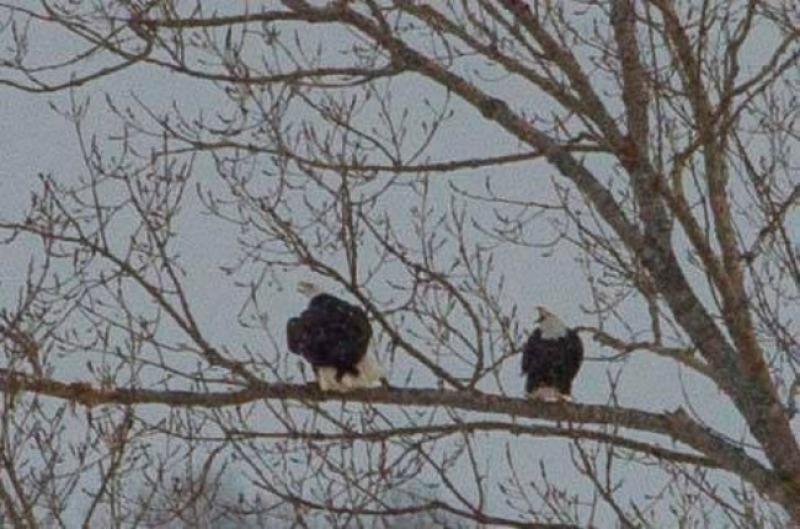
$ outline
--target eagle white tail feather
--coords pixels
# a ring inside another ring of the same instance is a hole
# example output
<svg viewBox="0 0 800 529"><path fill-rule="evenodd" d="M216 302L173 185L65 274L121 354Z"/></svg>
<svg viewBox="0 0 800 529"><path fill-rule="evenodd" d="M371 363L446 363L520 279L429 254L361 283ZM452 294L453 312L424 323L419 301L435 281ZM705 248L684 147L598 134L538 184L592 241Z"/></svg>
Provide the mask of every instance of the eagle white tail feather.
<svg viewBox="0 0 800 529"><path fill-rule="evenodd" d="M529 395L531 399L540 400L546 402L557 402L564 399L563 397L557 389L553 387L542 386L537 388L533 391Z"/></svg>
<svg viewBox="0 0 800 529"><path fill-rule="evenodd" d="M340 384L336 379L337 368L329 367L320 367L316 369L316 374L319 386L322 391L336 391Z"/></svg>
<svg viewBox="0 0 800 529"><path fill-rule="evenodd" d="M321 367L317 369L317 377L320 388L323 391L347 392L356 389L362 388L375 387L385 376L382 367L372 355L368 354L355 366L360 375L356 376L346 373L341 378L341 380L337 380L337 370L333 367Z"/></svg>

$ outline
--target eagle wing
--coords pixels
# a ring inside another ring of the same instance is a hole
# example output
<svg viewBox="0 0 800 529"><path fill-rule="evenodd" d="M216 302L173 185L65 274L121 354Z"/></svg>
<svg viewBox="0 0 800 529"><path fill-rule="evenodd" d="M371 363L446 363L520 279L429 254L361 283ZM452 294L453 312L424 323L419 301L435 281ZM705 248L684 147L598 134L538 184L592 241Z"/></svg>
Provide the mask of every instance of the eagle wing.
<svg viewBox="0 0 800 529"><path fill-rule="evenodd" d="M540 329L536 329L531 335L527 341L523 351L522 364L522 370L523 374L543 374L552 371L556 365L559 359L559 353L558 342L542 339Z"/></svg>
<svg viewBox="0 0 800 529"><path fill-rule="evenodd" d="M286 329L287 345L291 353L302 355L302 352L305 332L302 318L298 317L293 317L288 320Z"/></svg>
<svg viewBox="0 0 800 529"><path fill-rule="evenodd" d="M583 360L584 352L582 341L575 330L570 329L565 339L563 366L565 377L571 381L577 374L581 366Z"/></svg>
<svg viewBox="0 0 800 529"><path fill-rule="evenodd" d="M291 352L302 356L313 365L318 366L328 365L346 367L354 366L363 358L372 335L372 329L364 310L331 296L318 297L312 301L307 309L298 317L290 319L287 324L287 344Z"/></svg>

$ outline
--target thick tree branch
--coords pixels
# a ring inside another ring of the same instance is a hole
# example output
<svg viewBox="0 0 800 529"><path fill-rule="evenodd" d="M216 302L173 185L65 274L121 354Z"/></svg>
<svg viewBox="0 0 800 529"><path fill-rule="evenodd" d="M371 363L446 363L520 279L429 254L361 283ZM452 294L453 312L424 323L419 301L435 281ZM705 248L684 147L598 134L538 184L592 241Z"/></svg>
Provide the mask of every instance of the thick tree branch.
<svg viewBox="0 0 800 529"><path fill-rule="evenodd" d="M306 403L341 402L426 407L442 407L456 410L508 415L512 417L561 421L574 425L612 425L665 436L680 442L705 455L708 463L745 476L760 490L772 496L778 492L770 472L739 447L732 444L706 427L694 422L682 409L661 414L617 407L553 403L533 403L527 399L511 398L474 391L449 391L426 389L399 388L358 390L345 395L320 391L316 384L298 385L260 382L240 390L201 393L190 391L151 390L132 388L100 388L84 382L63 383L56 380L37 378L23 373L1 370L0 389L7 393L30 392L75 402L89 408L105 405L164 405L172 407L220 408L245 404L264 399L293 400ZM593 432L586 437L599 435Z"/></svg>

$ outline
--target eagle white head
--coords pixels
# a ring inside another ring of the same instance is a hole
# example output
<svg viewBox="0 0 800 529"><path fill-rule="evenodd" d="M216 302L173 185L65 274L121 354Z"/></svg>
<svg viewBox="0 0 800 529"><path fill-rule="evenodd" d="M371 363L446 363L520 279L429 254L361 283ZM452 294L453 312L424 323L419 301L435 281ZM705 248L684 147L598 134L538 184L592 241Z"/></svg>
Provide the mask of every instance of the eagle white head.
<svg viewBox="0 0 800 529"><path fill-rule="evenodd" d="M306 296L310 299L318 295L323 293L323 290L317 285L311 282L305 281L299 281L297 284L297 289L298 293Z"/></svg>
<svg viewBox="0 0 800 529"><path fill-rule="evenodd" d="M541 335L543 339L557 339L566 336L568 329L562 320L557 316L542 306L535 307L539 314L538 322L541 330Z"/></svg>

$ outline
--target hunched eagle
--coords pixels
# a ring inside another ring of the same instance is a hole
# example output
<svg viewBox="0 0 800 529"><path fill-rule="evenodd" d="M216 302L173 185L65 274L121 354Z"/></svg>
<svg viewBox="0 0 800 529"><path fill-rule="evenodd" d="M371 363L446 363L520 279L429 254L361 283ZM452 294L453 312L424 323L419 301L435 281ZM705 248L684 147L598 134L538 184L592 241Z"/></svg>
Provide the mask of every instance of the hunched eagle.
<svg viewBox="0 0 800 529"><path fill-rule="evenodd" d="M525 391L532 398L548 401L556 401L561 400L572 401L571 392L572 383L580 368L583 358L583 345L580 338L574 329L567 328L561 319L543 307L537 307L539 327L535 329L528 339L523 350L522 365L522 373L527 376Z"/></svg>
<svg viewBox="0 0 800 529"><path fill-rule="evenodd" d="M289 319L286 331L288 348L293 353L301 356L312 365L321 390L345 392L353 389L372 386L383 379L382 368L367 352L372 333L372 329L366 313L363 309L329 294L321 292L315 285L305 282L300 282L297 290L311 298L307 308L298 316Z"/></svg>

